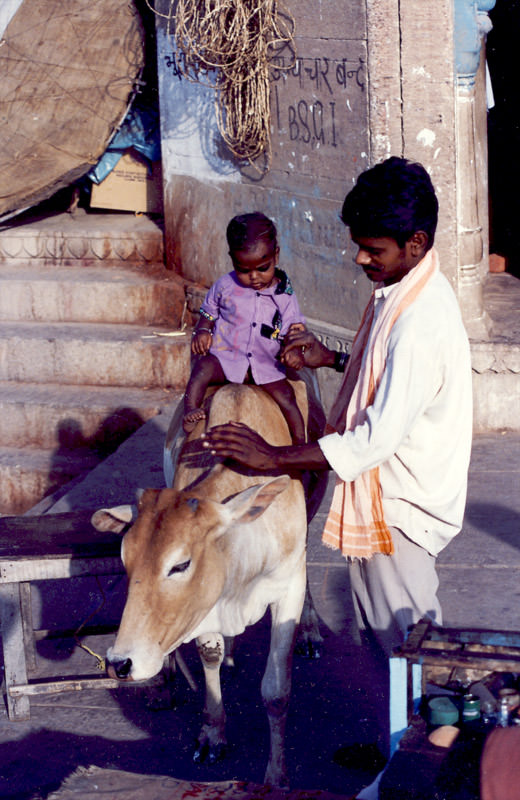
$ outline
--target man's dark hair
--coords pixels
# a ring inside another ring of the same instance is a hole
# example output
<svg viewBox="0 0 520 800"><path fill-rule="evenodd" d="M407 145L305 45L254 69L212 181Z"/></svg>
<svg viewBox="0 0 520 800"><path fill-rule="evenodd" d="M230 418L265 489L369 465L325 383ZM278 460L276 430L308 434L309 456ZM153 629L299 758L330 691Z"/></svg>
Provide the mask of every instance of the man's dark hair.
<svg viewBox="0 0 520 800"><path fill-rule="evenodd" d="M383 237L394 239L401 249L416 231L424 231L428 236L428 250L433 246L438 216L438 202L430 177L422 165L397 157L392 157L366 171L359 176L356 184L346 197L342 206L341 219L350 229L353 236L376 238Z"/></svg>
<svg viewBox="0 0 520 800"><path fill-rule="evenodd" d="M277 245L277 231L275 225L267 216L260 212L253 212L251 213L235 216L229 223L227 227L226 234L228 244L230 252L235 252L247 249L256 243L260 238L272 242L274 252Z"/></svg>

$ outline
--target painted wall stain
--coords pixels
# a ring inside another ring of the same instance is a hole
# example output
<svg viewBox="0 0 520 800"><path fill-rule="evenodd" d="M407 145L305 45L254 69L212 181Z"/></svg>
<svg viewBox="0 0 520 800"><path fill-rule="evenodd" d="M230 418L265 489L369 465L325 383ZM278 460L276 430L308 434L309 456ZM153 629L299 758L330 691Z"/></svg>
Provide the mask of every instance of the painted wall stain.
<svg viewBox="0 0 520 800"><path fill-rule="evenodd" d="M416 138L419 143L426 147L433 147L436 137L435 133L431 129L425 128L418 133Z"/></svg>

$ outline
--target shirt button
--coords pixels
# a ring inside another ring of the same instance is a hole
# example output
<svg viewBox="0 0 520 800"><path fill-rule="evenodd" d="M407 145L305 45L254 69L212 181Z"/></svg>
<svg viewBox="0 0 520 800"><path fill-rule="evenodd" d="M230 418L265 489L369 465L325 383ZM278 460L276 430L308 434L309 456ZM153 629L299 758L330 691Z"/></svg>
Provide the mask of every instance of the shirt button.
<svg viewBox="0 0 520 800"><path fill-rule="evenodd" d="M247 357L250 358L252 357L252 353L250 351L248 354L247 352Z"/></svg>
<svg viewBox="0 0 520 800"><path fill-rule="evenodd" d="M252 327L256 327L257 323L255 322L253 322L252 325Z"/></svg>
<svg viewBox="0 0 520 800"><path fill-rule="evenodd" d="M259 296L260 296L260 292L258 291L256 291L256 295Z"/></svg>

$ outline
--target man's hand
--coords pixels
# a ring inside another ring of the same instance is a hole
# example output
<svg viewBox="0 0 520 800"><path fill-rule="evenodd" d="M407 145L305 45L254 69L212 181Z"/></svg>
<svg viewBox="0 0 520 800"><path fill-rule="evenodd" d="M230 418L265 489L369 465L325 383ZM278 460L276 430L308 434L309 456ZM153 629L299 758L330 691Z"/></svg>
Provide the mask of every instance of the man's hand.
<svg viewBox="0 0 520 800"><path fill-rule="evenodd" d="M284 341L284 346L281 352L280 357L281 362L289 366L294 366L291 362L294 357L294 353L297 352L299 358L303 360L303 365L313 368L324 366L333 366L334 362L334 351L330 350L324 345L309 331L290 331L286 335Z"/></svg>
<svg viewBox="0 0 520 800"><path fill-rule="evenodd" d="M331 469L317 442L313 442L300 445L274 446L265 441L260 435L243 423L231 422L230 423L213 427L201 437L202 448L206 449L214 456L232 459L243 465L258 471L326 470Z"/></svg>
<svg viewBox="0 0 520 800"><path fill-rule="evenodd" d="M271 470L276 467L275 460L276 447L270 445L258 434L243 423L231 422L229 423L211 428L203 437L202 447L210 450L211 454L220 457L230 458L248 467L262 471Z"/></svg>

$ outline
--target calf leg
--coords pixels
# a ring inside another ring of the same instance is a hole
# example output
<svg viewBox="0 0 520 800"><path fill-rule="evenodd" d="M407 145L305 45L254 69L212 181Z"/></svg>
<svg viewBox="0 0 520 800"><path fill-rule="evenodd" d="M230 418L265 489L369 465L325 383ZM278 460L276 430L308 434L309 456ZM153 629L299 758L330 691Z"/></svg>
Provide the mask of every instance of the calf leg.
<svg viewBox="0 0 520 800"><path fill-rule="evenodd" d="M204 719L202 727L198 737L198 746L194 754L194 761L199 762L205 761L206 756L211 763L220 759L224 754L226 745L225 726L226 718L222 698L220 679L220 668L225 656L225 648L224 639L221 634L210 634L195 639L204 672L206 692L205 696Z"/></svg>
<svg viewBox="0 0 520 800"><path fill-rule="evenodd" d="M267 711L270 731L270 754L264 780L266 784L277 786L288 786L284 739L291 684L292 657L297 627L300 617L305 595L305 567L293 578L287 594L282 600L270 606L272 620L270 650L261 688L262 698Z"/></svg>
<svg viewBox="0 0 520 800"><path fill-rule="evenodd" d="M319 627L319 620L310 591L309 586L307 581L305 599L299 627L298 640L296 646L297 653L310 659L319 659L321 656L321 647L323 640Z"/></svg>

